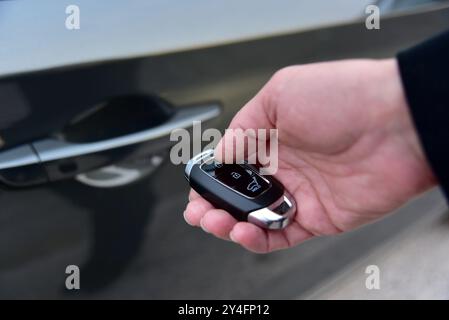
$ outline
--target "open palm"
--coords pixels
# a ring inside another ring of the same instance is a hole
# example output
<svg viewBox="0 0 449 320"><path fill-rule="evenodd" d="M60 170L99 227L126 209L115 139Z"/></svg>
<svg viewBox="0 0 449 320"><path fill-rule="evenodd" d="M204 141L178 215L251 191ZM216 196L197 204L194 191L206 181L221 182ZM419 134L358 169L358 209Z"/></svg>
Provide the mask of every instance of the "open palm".
<svg viewBox="0 0 449 320"><path fill-rule="evenodd" d="M285 230L265 230L246 222L238 222L227 212L215 208L192 190L184 216L187 222L224 239L230 239L255 252L268 252L293 246L315 235L327 235L349 230L378 218L397 208L412 197L432 186L435 182L421 150L405 102L395 60L374 61L362 60L350 60L289 67L278 71L259 93L234 117L229 127L242 129L277 128L279 136L279 166L275 176L295 198L297 205L295 220ZM226 153L226 146L218 144L215 156L220 160Z"/></svg>

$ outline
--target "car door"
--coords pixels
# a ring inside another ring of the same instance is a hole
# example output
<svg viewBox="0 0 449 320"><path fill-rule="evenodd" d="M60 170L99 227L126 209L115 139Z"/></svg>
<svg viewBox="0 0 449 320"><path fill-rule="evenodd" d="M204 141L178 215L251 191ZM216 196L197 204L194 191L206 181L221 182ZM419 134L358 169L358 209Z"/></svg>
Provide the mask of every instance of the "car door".
<svg viewBox="0 0 449 320"><path fill-rule="evenodd" d="M356 57L379 58L393 55L399 50L449 27L449 9L445 3L412 8L382 17L380 30L367 30L365 26L365 7L372 1L244 1L190 1L173 3L136 1L132 3L78 1L79 28L67 28L66 19L75 12L66 9L70 4L51 1L22 2L12 1L0 4L0 298L293 298L310 289L400 229L406 220L417 216L426 206L406 217L402 215L336 239L317 239L292 250L261 256L247 252L231 243L215 239L185 224L182 217L189 189L183 175L183 167L170 161L171 133L181 127L192 131L193 121L201 121L202 128L212 127L224 130L233 116L279 68L287 65ZM67 278L79 268L80 288L67 288Z"/></svg>

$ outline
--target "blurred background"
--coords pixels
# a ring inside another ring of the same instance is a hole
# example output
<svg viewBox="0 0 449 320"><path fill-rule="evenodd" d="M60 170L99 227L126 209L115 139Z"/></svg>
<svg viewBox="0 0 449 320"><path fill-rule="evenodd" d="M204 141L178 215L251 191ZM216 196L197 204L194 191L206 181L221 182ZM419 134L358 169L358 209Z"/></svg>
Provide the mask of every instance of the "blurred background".
<svg viewBox="0 0 449 320"><path fill-rule="evenodd" d="M358 0L268 0L104 1L17 0L0 2L0 299L67 299L306 299L449 298L446 251L449 244L449 223L446 204L439 190L432 190L381 221L343 235L313 239L291 250L262 255L252 254L232 243L218 240L186 224L182 216L189 188L184 178L182 165L173 165L167 156L171 146L168 136L155 135L164 128L180 126L179 119L203 119L206 126L224 129L234 115L278 69L288 65L349 58L384 58L449 28L449 1L411 0L370 1ZM381 271L381 290L369 290L365 287L366 265L378 265ZM81 289L69 291L65 287L67 265L78 265L81 271ZM380 9L380 30L368 30L365 25L366 6L375 3ZM80 29L66 29L66 7L76 3L80 12ZM146 133L147 140L127 145L117 144L141 132Z"/></svg>

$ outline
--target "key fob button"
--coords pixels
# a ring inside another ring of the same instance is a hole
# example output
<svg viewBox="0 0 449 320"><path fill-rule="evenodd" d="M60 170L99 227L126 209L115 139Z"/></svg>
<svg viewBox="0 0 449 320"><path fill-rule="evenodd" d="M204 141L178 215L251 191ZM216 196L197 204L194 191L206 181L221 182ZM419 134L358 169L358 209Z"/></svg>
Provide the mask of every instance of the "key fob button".
<svg viewBox="0 0 449 320"><path fill-rule="evenodd" d="M241 181L242 182L234 186L235 190L245 195L245 196L253 198L258 196L270 188L270 184L266 182L263 178L254 173L253 175L249 176L245 176L245 179Z"/></svg>
<svg viewBox="0 0 449 320"><path fill-rule="evenodd" d="M245 169L238 165L225 165L220 168L216 170L216 177L219 181L228 186L236 189L240 186L245 184L249 177L249 176Z"/></svg>
<svg viewBox="0 0 449 320"><path fill-rule="evenodd" d="M216 171L217 167L216 166L216 162L214 161L213 161L206 163L202 164L201 169L203 170L212 177L215 178L216 176Z"/></svg>

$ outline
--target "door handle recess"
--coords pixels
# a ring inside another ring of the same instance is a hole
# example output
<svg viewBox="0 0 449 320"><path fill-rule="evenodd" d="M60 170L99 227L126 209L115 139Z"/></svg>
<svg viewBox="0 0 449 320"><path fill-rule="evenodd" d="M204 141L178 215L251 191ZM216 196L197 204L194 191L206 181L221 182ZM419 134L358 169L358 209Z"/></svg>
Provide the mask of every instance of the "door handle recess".
<svg viewBox="0 0 449 320"><path fill-rule="evenodd" d="M109 139L94 142L82 143L69 142L56 138L48 138L0 152L0 181L10 186L17 187L24 187L73 177L79 174L83 173L124 160L149 155L153 152L169 147L172 143L168 138L173 130L192 127L194 121L206 121L217 117L221 111L219 104L207 104L205 105L179 108L168 120L161 124L145 130Z"/></svg>

